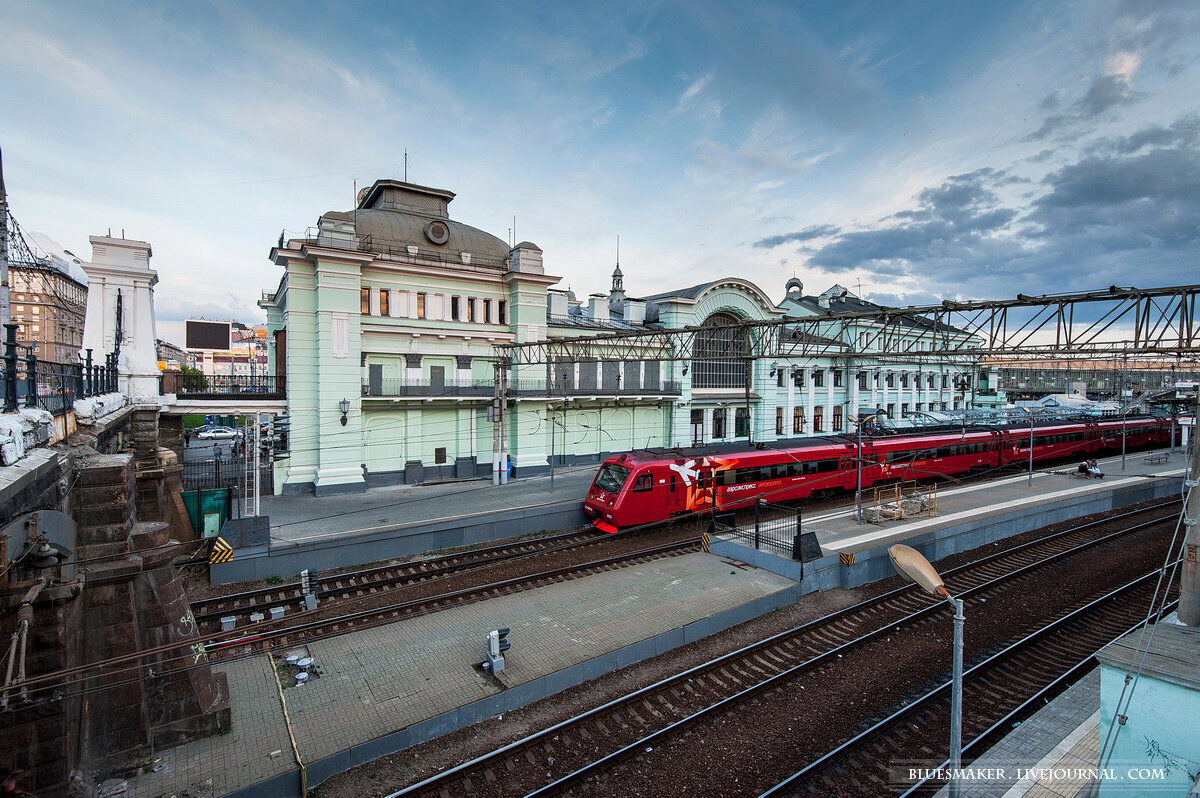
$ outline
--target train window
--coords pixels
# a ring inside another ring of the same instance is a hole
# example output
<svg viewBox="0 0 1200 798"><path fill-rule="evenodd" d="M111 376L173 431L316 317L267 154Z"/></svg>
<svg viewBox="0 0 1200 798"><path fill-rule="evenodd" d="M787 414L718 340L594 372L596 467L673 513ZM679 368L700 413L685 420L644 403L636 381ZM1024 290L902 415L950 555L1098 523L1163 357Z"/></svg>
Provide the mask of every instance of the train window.
<svg viewBox="0 0 1200 798"><path fill-rule="evenodd" d="M622 487L629 474L629 468L613 463L606 463L601 468L595 480L595 487L602 491L609 492L616 492Z"/></svg>
<svg viewBox="0 0 1200 798"><path fill-rule="evenodd" d="M677 489L676 487L677 481L676 474L673 470L670 475L669 485L668 489L670 493L675 493Z"/></svg>
<svg viewBox="0 0 1200 798"><path fill-rule="evenodd" d="M652 475L647 473L638 476L635 481L633 489L634 492L644 492L649 491L653 488Z"/></svg>
<svg viewBox="0 0 1200 798"><path fill-rule="evenodd" d="M819 462L819 469L821 473L830 472L834 472L838 470L838 462L835 458L834 460L823 460Z"/></svg>

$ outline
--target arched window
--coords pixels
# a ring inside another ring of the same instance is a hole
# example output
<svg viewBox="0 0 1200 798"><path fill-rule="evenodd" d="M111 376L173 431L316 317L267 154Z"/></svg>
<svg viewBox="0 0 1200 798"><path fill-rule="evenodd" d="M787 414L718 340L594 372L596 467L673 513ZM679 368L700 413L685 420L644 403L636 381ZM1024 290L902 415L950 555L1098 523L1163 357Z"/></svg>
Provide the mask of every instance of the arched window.
<svg viewBox="0 0 1200 798"><path fill-rule="evenodd" d="M738 324L741 320L729 313L718 312L709 316L701 325L703 329L696 335L693 352L692 388L737 388L745 388L748 362L745 358L749 353L747 329L728 326Z"/></svg>

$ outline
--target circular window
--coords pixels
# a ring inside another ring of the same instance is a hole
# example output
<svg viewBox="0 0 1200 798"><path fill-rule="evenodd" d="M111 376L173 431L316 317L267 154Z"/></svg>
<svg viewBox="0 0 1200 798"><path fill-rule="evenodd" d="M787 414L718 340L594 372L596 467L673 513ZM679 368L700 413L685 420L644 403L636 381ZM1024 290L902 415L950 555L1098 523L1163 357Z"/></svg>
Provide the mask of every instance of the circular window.
<svg viewBox="0 0 1200 798"><path fill-rule="evenodd" d="M445 244L449 238L449 229L447 224L441 221L434 220L428 223L423 230L428 240L435 244Z"/></svg>

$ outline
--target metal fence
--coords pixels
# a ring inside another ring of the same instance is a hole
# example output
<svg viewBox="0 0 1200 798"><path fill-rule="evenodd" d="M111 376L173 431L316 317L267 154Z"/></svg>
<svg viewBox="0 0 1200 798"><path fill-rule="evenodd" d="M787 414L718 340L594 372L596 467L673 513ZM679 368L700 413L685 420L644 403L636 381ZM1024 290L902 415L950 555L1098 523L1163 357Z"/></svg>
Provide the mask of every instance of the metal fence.
<svg viewBox="0 0 1200 798"><path fill-rule="evenodd" d="M803 562L820 556L819 548L814 558L802 539L802 513L801 508L759 500L753 507L737 511L714 511L710 526L710 533L742 539L751 544L756 550L765 549L778 551L794 560Z"/></svg>
<svg viewBox="0 0 1200 798"><path fill-rule="evenodd" d="M202 490L236 488L240 489L247 474L247 465L242 457L234 458L225 457L200 460L184 461L181 477L183 490ZM260 495L273 495L273 463L260 463L259 474ZM249 470L252 477L253 465Z"/></svg>
<svg viewBox="0 0 1200 798"><path fill-rule="evenodd" d="M63 415L72 409L75 399L117 391L117 369L113 355L108 355L103 366L92 363L92 350L87 350L87 358L80 363L66 364L39 360L34 353L36 347L16 342L17 324L6 324L3 363L3 378L0 382L0 394L5 412L14 412L20 407L38 407L56 415Z"/></svg>

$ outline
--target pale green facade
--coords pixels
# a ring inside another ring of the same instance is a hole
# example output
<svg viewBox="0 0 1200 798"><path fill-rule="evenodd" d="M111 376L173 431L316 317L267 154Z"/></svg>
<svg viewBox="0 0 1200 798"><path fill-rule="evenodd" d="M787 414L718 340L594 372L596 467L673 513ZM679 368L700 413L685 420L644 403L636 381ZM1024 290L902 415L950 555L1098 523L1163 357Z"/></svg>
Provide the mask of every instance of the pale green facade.
<svg viewBox="0 0 1200 798"><path fill-rule="evenodd" d="M545 273L541 250L527 241L515 246L449 218L450 192L385 179L364 190L354 211L325 213L303 238L281 239L271 258L284 270L278 289L263 296L272 340L271 369L286 376L291 456L276 465L277 491L325 494L361 490L370 485L484 477L511 464L520 476L543 473L553 465L596 463L608 455L629 450L727 442L762 443L809 435L845 434L862 408L889 410L893 415L965 406L975 369L955 363L887 364L858 344L859 331L829 331L822 355L728 361L703 357L722 333L702 334L692 360L679 360L651 347L627 363L597 362L582 348L565 362L518 366L510 371L504 446L489 413L495 391L495 345L554 339L572 340L617 331L706 326L819 315L846 297L805 297L793 280L779 303L750 281L733 277L639 299L626 296L619 265L609 291L582 301L553 286L559 279Z"/></svg>

